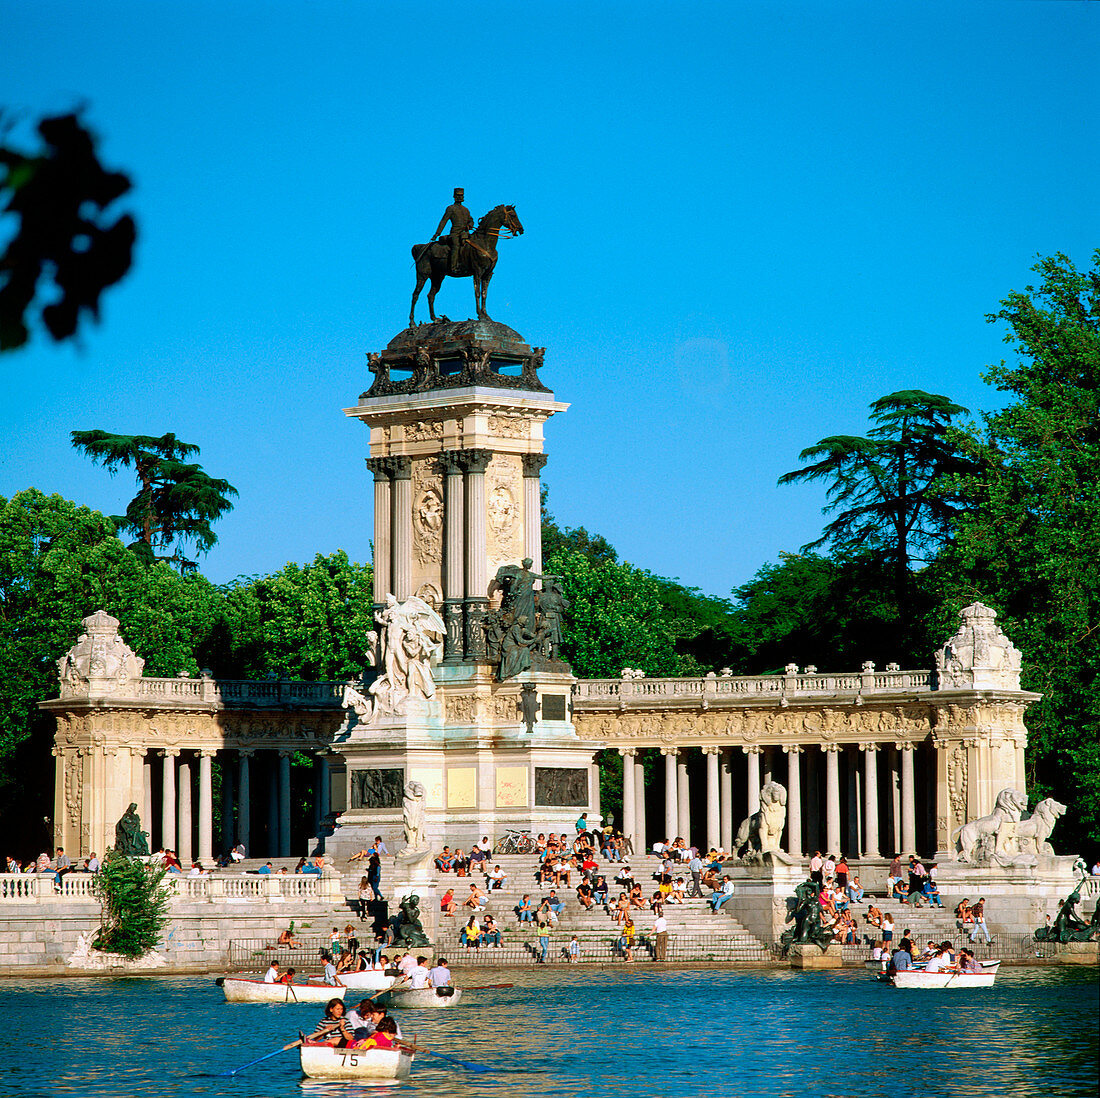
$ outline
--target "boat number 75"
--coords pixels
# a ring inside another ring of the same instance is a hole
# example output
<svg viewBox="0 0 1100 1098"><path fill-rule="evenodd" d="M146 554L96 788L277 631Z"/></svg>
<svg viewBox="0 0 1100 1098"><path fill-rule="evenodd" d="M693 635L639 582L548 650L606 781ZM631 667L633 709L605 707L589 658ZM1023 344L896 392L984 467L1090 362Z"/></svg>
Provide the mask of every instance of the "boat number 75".
<svg viewBox="0 0 1100 1098"><path fill-rule="evenodd" d="M349 1059L350 1066L354 1067L358 1065L358 1061L356 1056L350 1056Z"/></svg>

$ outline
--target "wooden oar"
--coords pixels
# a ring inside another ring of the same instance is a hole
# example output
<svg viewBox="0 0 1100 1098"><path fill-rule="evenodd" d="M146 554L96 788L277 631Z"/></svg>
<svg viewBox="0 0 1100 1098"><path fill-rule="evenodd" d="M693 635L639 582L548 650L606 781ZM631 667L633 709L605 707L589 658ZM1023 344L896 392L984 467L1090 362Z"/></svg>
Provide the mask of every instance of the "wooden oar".
<svg viewBox="0 0 1100 1098"><path fill-rule="evenodd" d="M301 1045L303 1040L299 1039L259 1058L230 1071L219 1073L217 1077L230 1077L235 1075L246 1068L253 1066L263 1061L278 1055L283 1052Z"/></svg>
<svg viewBox="0 0 1100 1098"><path fill-rule="evenodd" d="M454 1064L468 1071L476 1073L487 1073L492 1071L492 1067L474 1062L462 1060L451 1056L433 1051L404 1040L399 1040L395 1042L400 1048L414 1052L433 1056Z"/></svg>

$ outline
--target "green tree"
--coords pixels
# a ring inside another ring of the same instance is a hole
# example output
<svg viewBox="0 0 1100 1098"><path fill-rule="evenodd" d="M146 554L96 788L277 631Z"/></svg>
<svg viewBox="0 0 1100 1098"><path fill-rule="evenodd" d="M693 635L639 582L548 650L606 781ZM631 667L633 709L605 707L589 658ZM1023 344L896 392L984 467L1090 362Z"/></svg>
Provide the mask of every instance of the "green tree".
<svg viewBox="0 0 1100 1098"><path fill-rule="evenodd" d="M138 958L155 949L168 921L168 889L163 883L167 870L165 866L144 863L138 859L125 856L112 849L108 850L93 881L94 890L102 905L101 925L92 943L95 949L118 954L131 958Z"/></svg>
<svg viewBox="0 0 1100 1098"><path fill-rule="evenodd" d="M910 389L883 396L870 404L873 427L866 436L831 436L802 451L799 459L808 465L779 477L780 485L819 479L828 482L826 513L838 512L837 517L825 527L822 537L804 547L804 551L829 543L837 553L851 557L870 550L881 554L891 567L896 601L903 613L908 613L913 595L911 569L914 559L929 559L945 544L958 509L956 502L940 488L945 478L965 472L965 464L949 431L953 418L968 411L946 397Z"/></svg>
<svg viewBox="0 0 1100 1098"><path fill-rule="evenodd" d="M373 567L355 563L341 550L327 556L317 555L310 565L288 564L273 576L236 581L226 587L226 629L211 660L219 673L247 677L261 677L270 673L293 678L336 680L358 677L368 665L368 633L375 628L373 620Z"/></svg>
<svg viewBox="0 0 1100 1098"><path fill-rule="evenodd" d="M182 547L193 543L201 554L206 552L218 541L210 525L233 507L228 497L239 494L227 481L210 477L199 464L186 464L183 459L198 453L199 446L179 441L172 432L161 437L116 435L100 430L72 431L72 444L97 464L103 465L113 476L120 467L134 468L139 484L139 492L127 507L126 515L113 518L119 530L137 537L131 547L148 560L159 559L175 562L184 570L192 570L196 563L182 556Z"/></svg>
<svg viewBox="0 0 1100 1098"><path fill-rule="evenodd" d="M50 841L48 818L52 813L53 720L39 711L37 702L58 694L56 661L78 640L82 619L100 608L118 618L124 640L146 660L146 674L198 673L202 651L222 616L223 595L201 575L182 576L163 561L147 567L115 537L113 522L97 512L32 488L0 501L0 826L33 853Z"/></svg>
<svg viewBox="0 0 1100 1098"><path fill-rule="evenodd" d="M1011 398L1005 409L984 416L984 428L959 437L978 467L952 487L972 504L957 520L955 542L944 562L944 588L949 612L979 597L1000 611L1000 624L1023 652L1024 687L1043 693L1043 700L1028 710L1030 783L1035 796L1055 795L1070 807L1060 832L1078 842L1100 844L1100 692L1100 461L1100 250L1095 251L1091 270L1081 271L1062 253L1040 259L1033 269L1042 281L1010 294L987 320L1008 325L1005 340L1019 356L1014 363L989 367L985 379Z"/></svg>
<svg viewBox="0 0 1100 1098"><path fill-rule="evenodd" d="M106 171L97 158L94 140L75 113L43 119L36 127L45 147L38 153L26 153L0 145L0 212L11 216L19 223L0 257L0 352L23 346L30 338L29 320L37 297L51 296L54 300L40 309L42 325L56 342L73 337L85 312L98 320L100 297L106 288L118 282L131 267L136 230L130 215L109 213L117 200L130 189L130 181L123 173Z"/></svg>

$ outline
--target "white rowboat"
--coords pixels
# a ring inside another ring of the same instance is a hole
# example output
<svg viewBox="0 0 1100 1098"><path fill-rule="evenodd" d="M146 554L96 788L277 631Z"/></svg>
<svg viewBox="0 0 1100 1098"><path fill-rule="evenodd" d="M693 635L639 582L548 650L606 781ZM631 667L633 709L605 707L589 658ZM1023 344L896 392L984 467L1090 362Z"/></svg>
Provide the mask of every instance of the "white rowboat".
<svg viewBox="0 0 1100 1098"><path fill-rule="evenodd" d="M225 977L215 981L222 987L227 1003L304 1003L327 1002L333 998L343 999L346 988L323 985L266 983L262 981Z"/></svg>
<svg viewBox="0 0 1100 1098"><path fill-rule="evenodd" d="M304 1075L311 1078L366 1080L385 1080L408 1077L414 1056L408 1050L386 1049L337 1049L324 1045L303 1045L299 1047L301 1068Z"/></svg>
<svg viewBox="0 0 1100 1098"><path fill-rule="evenodd" d="M429 987L420 989L404 987L405 988L392 988L375 996L376 1001L390 1009L427 1008L431 1009L448 1008L457 1005L462 995L461 989L451 987L435 988Z"/></svg>
<svg viewBox="0 0 1100 1098"><path fill-rule="evenodd" d="M346 988L380 991L390 988L394 981L395 977L387 975L382 970L367 970L359 972L338 973L337 978ZM313 986L320 985L323 980L323 976L310 975L308 979L309 984Z"/></svg>
<svg viewBox="0 0 1100 1098"><path fill-rule="evenodd" d="M996 975L1000 962L982 962L983 971L976 973L929 972L917 968L896 972L891 979L895 987L904 988L927 988L931 989L952 988L960 989L990 987L994 985Z"/></svg>

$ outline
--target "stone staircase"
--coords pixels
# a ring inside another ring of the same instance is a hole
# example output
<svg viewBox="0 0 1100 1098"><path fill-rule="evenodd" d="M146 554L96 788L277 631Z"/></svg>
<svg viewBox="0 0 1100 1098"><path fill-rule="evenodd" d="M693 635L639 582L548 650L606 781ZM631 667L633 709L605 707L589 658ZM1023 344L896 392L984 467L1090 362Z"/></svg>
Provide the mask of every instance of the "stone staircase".
<svg viewBox="0 0 1100 1098"><path fill-rule="evenodd" d="M461 964L487 964L534 960L540 953L534 922L519 922L515 912L526 892L536 906L551 890L536 884L534 876L539 860L533 855L497 855L486 864L491 868L498 863L507 875L503 888L490 891L484 912L478 913L479 920L491 913L502 933L502 948L464 949L459 935L473 911L463 907L453 918L441 916L437 948ZM771 959L773 952L726 912L714 914L705 900L696 899L664 906L669 932L667 959L671 961L732 961L757 962ZM598 905L586 911L577 900L575 888L579 878L573 877L570 886L556 889L565 906L551 930L549 961L568 961L565 951L572 935L577 935L582 961L622 962L616 944L621 934L608 909ZM633 912L636 929L634 957L639 960L652 959L655 948L653 930L654 916L649 910ZM470 882L485 888L484 874L464 878L438 873L440 893L453 886L458 904L469 891ZM647 895L657 886L649 878L657 864L656 858L634 859L634 869ZM607 874L607 863L600 867Z"/></svg>

